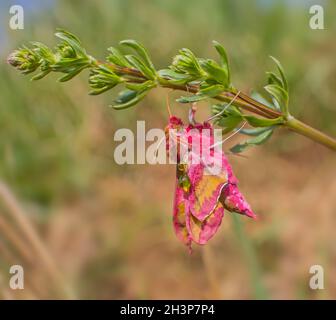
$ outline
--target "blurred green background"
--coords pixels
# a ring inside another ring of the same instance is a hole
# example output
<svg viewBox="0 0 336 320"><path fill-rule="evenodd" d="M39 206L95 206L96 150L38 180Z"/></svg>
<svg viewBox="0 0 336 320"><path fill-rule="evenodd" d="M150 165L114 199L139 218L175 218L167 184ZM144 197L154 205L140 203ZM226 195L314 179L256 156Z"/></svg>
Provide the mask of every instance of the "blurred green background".
<svg viewBox="0 0 336 320"><path fill-rule="evenodd" d="M336 64L335 59L336 1L217 0L205 1L151 0L49 1L2 1L0 5L0 178L4 187L16 196L16 205L22 208L60 273L65 286L69 286L76 298L224 298L244 299L249 298L336 298L336 237L334 232L336 205L335 153L291 132L280 131L264 146L247 152L247 159L235 157L230 158L245 195L260 218L257 222L244 219L233 220L230 214L225 215L220 231L206 249L198 246L191 257L172 233L171 218L175 169L171 166L117 166L113 160L115 130L122 127L136 128L136 120L146 120L147 129L154 127L163 128L167 120L164 89L153 92L139 105L130 110L115 111L107 107L113 99L113 92L94 97L88 96L87 72L65 84L56 83L57 76L51 74L41 81L31 82L6 64L6 57L15 48L32 40L41 41L52 47L57 43L53 34L58 26L78 35L89 54L101 59L107 55L106 48L128 38L136 39L147 47L157 68L166 67L179 48L188 47L200 57L217 57L210 43L215 39L225 45L229 55L235 87L248 92L253 88L260 90L266 81L265 71L273 68L269 55L278 57L287 72L290 88L290 105L293 115L315 127L336 137ZM26 242L31 262L18 248L14 238L24 239L24 235L12 214L13 207L6 205L6 192L0 191L0 262L3 297L23 298L66 297L64 292L56 292L43 265L39 265L39 253ZM7 288L8 266L20 262L28 271L26 289L21 292L13 292ZM320 263L325 269L325 290L309 289L309 266ZM312 30L309 26L309 7L313 4L323 4L325 16L325 30ZM12 4L21 4L25 11L24 30L10 30L8 22L10 18L9 9ZM173 110L184 115L183 107L172 101ZM208 105L204 102L203 114L208 113ZM8 235L13 230L14 240Z"/></svg>

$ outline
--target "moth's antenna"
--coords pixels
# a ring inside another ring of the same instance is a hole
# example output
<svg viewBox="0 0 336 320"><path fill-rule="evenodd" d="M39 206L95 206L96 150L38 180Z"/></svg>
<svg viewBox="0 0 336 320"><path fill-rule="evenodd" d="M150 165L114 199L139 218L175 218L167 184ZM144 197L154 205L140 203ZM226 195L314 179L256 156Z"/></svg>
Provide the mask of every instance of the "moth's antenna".
<svg viewBox="0 0 336 320"><path fill-rule="evenodd" d="M234 102L239 95L240 93L240 91L238 91L238 92L230 102L218 113L210 117L207 121L208 122L219 116L223 114L228 107Z"/></svg>
<svg viewBox="0 0 336 320"><path fill-rule="evenodd" d="M197 109L196 104L197 103L192 103L192 105L190 109L189 110L189 123L193 124L194 126L196 122L195 121L195 114Z"/></svg>
<svg viewBox="0 0 336 320"><path fill-rule="evenodd" d="M228 140L230 139L241 131L247 123L246 120L239 129L238 129L230 135L223 140L219 142L218 142L210 147L211 148L215 147L222 144Z"/></svg>
<svg viewBox="0 0 336 320"><path fill-rule="evenodd" d="M172 115L169 102L169 94L167 91L166 98L166 105L169 116L171 117Z"/></svg>
<svg viewBox="0 0 336 320"><path fill-rule="evenodd" d="M157 145L157 147L156 147L153 159L152 159L154 163L154 160L156 160L158 156L158 152L161 145L165 139L167 137L163 136L165 137L162 137ZM169 100L169 92L167 92L166 97L166 105L169 116L169 117L173 117L172 116Z"/></svg>

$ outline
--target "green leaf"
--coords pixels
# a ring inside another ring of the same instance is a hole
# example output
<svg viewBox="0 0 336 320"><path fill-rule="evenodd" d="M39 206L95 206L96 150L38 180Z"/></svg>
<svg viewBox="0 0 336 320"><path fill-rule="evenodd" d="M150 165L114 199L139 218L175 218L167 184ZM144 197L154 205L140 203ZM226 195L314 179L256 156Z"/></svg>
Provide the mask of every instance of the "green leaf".
<svg viewBox="0 0 336 320"><path fill-rule="evenodd" d="M149 90L149 89L140 92L129 90L121 97L118 97L117 101L116 99L117 104L116 105L112 105L113 108L119 110L125 109L133 106L138 103L145 97ZM123 101L125 102L121 103L119 102Z"/></svg>
<svg viewBox="0 0 336 320"><path fill-rule="evenodd" d="M252 116L244 115L244 118L251 126L256 127L268 127L276 125L282 124L284 121L282 117L279 117L274 119L270 119L260 118Z"/></svg>
<svg viewBox="0 0 336 320"><path fill-rule="evenodd" d="M280 107L280 110L284 113L282 114L287 115L289 114L288 109L288 93L282 88L276 85L268 85L264 87L267 92L277 101Z"/></svg>
<svg viewBox="0 0 336 320"><path fill-rule="evenodd" d="M57 81L61 82L65 82L70 80L78 74L84 69L87 67L85 66L81 66L83 67L80 67L70 72L69 72L65 75L57 80Z"/></svg>
<svg viewBox="0 0 336 320"><path fill-rule="evenodd" d="M146 89L150 89L157 85L152 81L148 80L150 81L146 81L143 83L125 83L126 88L131 90L134 91L142 91Z"/></svg>
<svg viewBox="0 0 336 320"><path fill-rule="evenodd" d="M55 56L51 49L42 43L40 42L32 41L31 43L34 47L34 52L36 52L39 56L41 59L45 60L50 63L54 63L55 61Z"/></svg>
<svg viewBox="0 0 336 320"><path fill-rule="evenodd" d="M55 33L55 36L61 39L67 43L79 56L86 56L86 52L85 52L84 48L82 48L80 41L75 35L65 30L61 29L57 29L58 32Z"/></svg>
<svg viewBox="0 0 336 320"><path fill-rule="evenodd" d="M85 66L85 67L89 67L90 65L89 61L85 58L62 58L62 59L58 61L54 64L49 67L51 67L53 71L62 72L67 72L72 68L77 68Z"/></svg>
<svg viewBox="0 0 336 320"><path fill-rule="evenodd" d="M209 77L216 81L216 82L228 87L230 83L229 82L229 78L227 69L222 67L222 69L214 60L208 59L200 59L199 62L204 71L208 73Z"/></svg>
<svg viewBox="0 0 336 320"><path fill-rule="evenodd" d="M266 72L266 73L268 76L268 84L273 84L283 88L283 84L282 79L279 78L275 73L271 72Z"/></svg>
<svg viewBox="0 0 336 320"><path fill-rule="evenodd" d="M89 95L98 95L107 91L113 88L114 87L110 85L106 85L101 87L100 87L96 89L91 90L89 93Z"/></svg>
<svg viewBox="0 0 336 320"><path fill-rule="evenodd" d="M280 73L283 85L284 86L282 86L284 90L288 92L288 83L285 75L284 70L281 64L275 57L271 56L269 57L274 61L277 66L279 73Z"/></svg>
<svg viewBox="0 0 336 320"><path fill-rule="evenodd" d="M229 84L231 81L230 77L231 79L229 64L228 57L226 52L224 48L219 42L215 41L213 41L213 44L215 48L220 56L221 66L227 69L228 80Z"/></svg>
<svg viewBox="0 0 336 320"><path fill-rule="evenodd" d="M131 55L127 55L126 58L131 65L138 70L148 79L154 80L155 78L155 73L142 62L137 56Z"/></svg>
<svg viewBox="0 0 336 320"><path fill-rule="evenodd" d="M43 71L37 74L30 79L33 81L34 81L42 79L44 77L48 74L49 74L51 70L45 70L47 71Z"/></svg>
<svg viewBox="0 0 336 320"><path fill-rule="evenodd" d="M79 38L72 33L64 29L60 28L56 28L57 34L58 34L62 35L68 39L72 39L75 42L79 44L81 44Z"/></svg>
<svg viewBox="0 0 336 320"><path fill-rule="evenodd" d="M156 71L156 70L146 50L143 45L142 45L138 42L134 40L124 40L119 43L122 45L127 46L131 48L137 52L137 53L141 58L146 66L153 72L151 73L155 75Z"/></svg>
<svg viewBox="0 0 336 320"><path fill-rule="evenodd" d="M126 103L131 100L137 95L137 91L135 90L125 90L121 91L115 101L118 104L122 104Z"/></svg>
<svg viewBox="0 0 336 320"><path fill-rule="evenodd" d="M206 75L202 69L197 58L195 56L192 51L186 48L184 48L179 51L180 54L175 56L172 63L171 68L176 71L178 72L187 74L192 75L197 78L200 78Z"/></svg>
<svg viewBox="0 0 336 320"><path fill-rule="evenodd" d="M247 140L248 144L253 145L260 145L264 143L270 138L273 133L273 129L271 129L269 130L264 132L254 138Z"/></svg>
<svg viewBox="0 0 336 320"><path fill-rule="evenodd" d="M242 129L238 132L241 134L247 135L250 136L257 136L266 131L270 130L270 127L260 127L256 128Z"/></svg>
<svg viewBox="0 0 336 320"><path fill-rule="evenodd" d="M252 98L257 101L261 103L262 104L263 104L270 108L274 109L274 108L273 104L269 101L262 95L256 91L252 91L251 95L251 99Z"/></svg>
<svg viewBox="0 0 336 320"><path fill-rule="evenodd" d="M224 133L226 133L230 132L236 128L241 123L243 119L239 116L231 115L232 116L227 116L219 118L216 122L219 126L223 128Z"/></svg>
<svg viewBox="0 0 336 320"><path fill-rule="evenodd" d="M90 71L89 84L92 89L89 93L91 95L97 95L102 93L114 87L118 84L124 81L124 79L120 77L116 74L114 73L112 68L108 65L100 65Z"/></svg>
<svg viewBox="0 0 336 320"><path fill-rule="evenodd" d="M127 89L121 92L120 93L115 101L117 105L112 105L113 108L119 110L128 108L136 104L141 101L152 88L156 86L155 82L151 81L146 81L141 87L139 86L136 88L139 90L131 90ZM137 87L133 87L134 89Z"/></svg>
<svg viewBox="0 0 336 320"><path fill-rule="evenodd" d="M178 85L183 85L188 83L192 81L193 77L189 75L183 73L179 73L174 71L170 69L162 69L158 71L159 78L160 77L164 79L164 80L169 82L170 83Z"/></svg>
<svg viewBox="0 0 336 320"><path fill-rule="evenodd" d="M242 143L236 145L230 149L231 152L236 153L240 153L252 146L260 145L266 142L271 136L273 132L273 129L269 129L269 130L263 132L257 136Z"/></svg>
<svg viewBox="0 0 336 320"><path fill-rule="evenodd" d="M197 94L190 96L180 97L180 98L176 100L181 103L187 103L194 102L217 96L219 94L224 91L225 88L221 85L212 85L200 90Z"/></svg>
<svg viewBox="0 0 336 320"><path fill-rule="evenodd" d="M225 104L214 104L216 105L212 105L211 109L213 117L214 116L220 114L219 118L217 118L217 121L223 117L229 116L233 116L237 117L242 118L243 114L242 113L236 106ZM223 111L224 109L224 113Z"/></svg>
<svg viewBox="0 0 336 320"><path fill-rule="evenodd" d="M119 66L126 67L131 67L130 63L127 60L121 52L117 49L113 47L111 47L107 50L112 54L108 55L107 60L112 63Z"/></svg>

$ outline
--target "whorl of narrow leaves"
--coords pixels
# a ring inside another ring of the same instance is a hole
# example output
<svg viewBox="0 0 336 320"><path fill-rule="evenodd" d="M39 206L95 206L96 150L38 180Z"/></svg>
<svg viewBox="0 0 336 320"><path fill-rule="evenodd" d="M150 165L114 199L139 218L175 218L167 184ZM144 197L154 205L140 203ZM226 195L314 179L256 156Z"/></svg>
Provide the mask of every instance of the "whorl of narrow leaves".
<svg viewBox="0 0 336 320"><path fill-rule="evenodd" d="M181 49L173 59L172 64L166 69L157 70L143 45L134 40L124 40L119 43L120 48L110 47L105 62L101 62L87 54L80 41L76 36L67 31L59 29L55 35L61 41L54 50L39 42L31 42L31 49L25 46L13 52L8 58L8 62L24 74L28 74L38 71L32 80L41 79L51 72L58 72L63 74L59 81L64 82L71 79L85 69L90 69L89 79L90 95L98 95L120 85L124 86L113 103L113 109L125 109L135 105L144 98L151 89L159 86L188 91L188 95L180 97L177 101L181 103L190 103L212 98L222 101L224 103L212 105L212 110L216 123L227 133L238 129L244 121L255 129L242 129L239 133L254 136L244 143L237 145L230 150L234 152L241 152L249 146L258 145L266 141L271 135L277 126L283 124L289 116L288 105L288 85L280 62L271 56L277 67L278 73L268 72L268 83L265 87L265 91L270 95L270 101L256 91L249 97L240 93L231 83L231 74L227 55L223 46L217 42L213 42L214 47L218 54L218 61L196 57L192 51L186 48ZM124 49L132 52L127 54ZM232 98L237 95L236 100Z"/></svg>
<svg viewBox="0 0 336 320"><path fill-rule="evenodd" d="M93 66L95 60L91 56L87 55L78 38L69 32L63 30L59 30L55 35L62 40L58 45L55 52L40 42L31 42L32 48L24 47L13 52L8 58L8 62L23 73L28 74L35 71L39 68L40 72L31 79L33 80L38 80L42 78L52 71L66 74L59 79L59 81L64 82L71 79L84 69Z"/></svg>
<svg viewBox="0 0 336 320"><path fill-rule="evenodd" d="M7 62L11 65L16 68L24 74L28 74L34 72L41 64L41 60L38 54L35 50L25 47L27 46L22 46L22 47L10 54L7 60Z"/></svg>
<svg viewBox="0 0 336 320"><path fill-rule="evenodd" d="M114 72L110 66L106 65L99 65L91 69L89 79L89 84L92 89L89 93L89 94L93 95L97 95L102 93L114 87L118 84L124 81L124 79L116 74Z"/></svg>

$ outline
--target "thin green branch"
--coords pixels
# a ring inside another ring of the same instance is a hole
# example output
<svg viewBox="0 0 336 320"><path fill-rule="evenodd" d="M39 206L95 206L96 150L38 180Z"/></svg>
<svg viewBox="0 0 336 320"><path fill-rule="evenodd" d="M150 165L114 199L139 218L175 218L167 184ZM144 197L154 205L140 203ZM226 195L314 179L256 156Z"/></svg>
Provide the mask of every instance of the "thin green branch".
<svg viewBox="0 0 336 320"><path fill-rule="evenodd" d="M240 93L234 103L236 105L247 111L251 112L270 119L279 117L282 114L262 104L251 98L249 98L249 102L246 98L247 94ZM138 70L130 68L124 67L122 68L113 64L109 64L114 71L118 74L126 76L132 76L128 80L129 82L142 83L147 81ZM158 85L162 87L177 90L183 91L196 94L200 89L198 85L179 85L173 84L168 82L169 79L162 77L159 81ZM225 91L218 95L213 98L217 100L223 102L230 102L235 95L235 91Z"/></svg>
<svg viewBox="0 0 336 320"><path fill-rule="evenodd" d="M316 142L317 142L331 149L332 150L336 151L336 143L335 139L308 125L298 120L293 117L290 117L284 125L285 126L291 130L295 132L305 136Z"/></svg>
<svg viewBox="0 0 336 320"><path fill-rule="evenodd" d="M188 48L181 49L167 69L156 70L148 54L143 46L134 40L125 40L120 42L121 45L134 51L136 55L124 54L114 47L109 48L109 55L106 62L98 60L87 54L80 41L75 35L63 30L58 30L56 35L60 40L55 52L40 42L32 42L32 49L24 46L11 54L8 59L8 63L15 67L25 75L40 70L31 80L37 80L41 79L51 72L58 72L64 74L58 81L67 82L85 69L90 69L89 84L91 88L90 94L95 95L105 92L119 85L123 85L127 89L120 92L113 106L116 109L125 109L133 106L143 99L150 90L156 87L161 87L188 92L187 96L181 97L178 101L182 103L196 102L205 99L211 98L223 103L212 107L214 113L220 113L220 117L216 118L216 122L228 132L236 130L242 122L246 121L252 126L260 129L257 137L233 148L232 152L242 152L246 147L263 143L270 137L275 128L282 126L307 137L331 149L336 151L336 140L294 118L289 111L289 100L288 83L283 69L279 61L272 57L279 73L267 72L269 82L264 88L271 98L271 102L258 93L258 98L245 94L233 86L231 82L231 74L225 49L218 42L214 42L214 46L220 57L219 63L211 59L197 58ZM226 105L232 102L227 109Z"/></svg>

